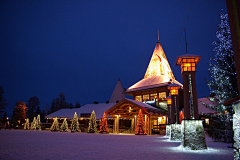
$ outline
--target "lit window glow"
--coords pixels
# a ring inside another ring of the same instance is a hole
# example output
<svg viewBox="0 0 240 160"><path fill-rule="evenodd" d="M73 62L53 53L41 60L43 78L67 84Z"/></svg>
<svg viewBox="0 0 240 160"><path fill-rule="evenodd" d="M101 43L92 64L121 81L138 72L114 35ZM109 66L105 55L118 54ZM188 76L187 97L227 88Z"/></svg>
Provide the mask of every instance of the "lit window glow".
<svg viewBox="0 0 240 160"><path fill-rule="evenodd" d="M160 92L159 95L159 99L165 99L166 97L166 92Z"/></svg>
<svg viewBox="0 0 240 160"><path fill-rule="evenodd" d="M167 104L170 105L172 104L172 100L171 99L167 99Z"/></svg>
<svg viewBox="0 0 240 160"><path fill-rule="evenodd" d="M194 58L183 58L182 60L181 69L181 73L184 71L196 71L196 63Z"/></svg>

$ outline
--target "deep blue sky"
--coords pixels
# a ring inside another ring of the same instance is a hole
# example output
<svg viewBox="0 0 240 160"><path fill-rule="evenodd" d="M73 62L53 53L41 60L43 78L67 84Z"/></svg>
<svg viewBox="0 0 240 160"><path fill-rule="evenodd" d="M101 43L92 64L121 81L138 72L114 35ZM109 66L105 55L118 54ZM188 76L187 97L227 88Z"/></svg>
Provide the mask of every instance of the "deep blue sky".
<svg viewBox="0 0 240 160"><path fill-rule="evenodd" d="M61 91L66 97L67 102L75 104L78 100L83 105L94 101L105 102L110 99L113 90L119 77L124 88L128 88L133 84L143 78L155 46L157 41L157 30L159 30L160 36L160 40L171 67L175 64L178 50L192 0L161 0L131 1L127 0L115 1L102 1L98 0L84 1L79 0L63 1L52 1L44 0L38 1L26 0L24 1L0 0L0 85L2 85L5 92L4 97L10 105L6 106L8 112L8 116L12 115L13 109L17 101L27 102L30 97L37 96L40 100L40 108L45 109L46 105L51 103L52 99L57 97ZM226 14L227 12L225 0L195 0L193 4L187 27L188 52L202 56L197 68L196 73L198 98L210 95L204 78L208 78L209 57L214 55L212 42L216 40L217 25L221 22L219 16L222 8ZM175 66L174 73L175 77L178 81L182 82L179 66ZM186 54L184 39L179 54Z"/></svg>

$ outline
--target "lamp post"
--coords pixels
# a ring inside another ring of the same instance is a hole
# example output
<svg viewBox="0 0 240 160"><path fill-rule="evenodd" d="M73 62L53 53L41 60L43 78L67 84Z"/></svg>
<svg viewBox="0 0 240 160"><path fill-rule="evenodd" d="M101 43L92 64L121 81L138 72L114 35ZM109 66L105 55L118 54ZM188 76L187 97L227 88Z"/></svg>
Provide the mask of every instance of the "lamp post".
<svg viewBox="0 0 240 160"><path fill-rule="evenodd" d="M183 82L184 90L183 88L184 100L184 115L185 119L189 119L191 118L190 115L192 115L192 119L199 119L198 106L197 98L196 81L195 77L196 71L196 66L199 61L201 58L202 57L197 55L191 54L185 54L183 55L178 57L177 60L176 65L180 65L181 67L181 73L183 78Z"/></svg>
<svg viewBox="0 0 240 160"><path fill-rule="evenodd" d="M207 149L206 141L205 138L205 134L202 122L202 120L199 120L198 105L197 100L196 81L195 77L196 71L196 66L199 61L201 58L200 56L191 54L185 54L183 55L178 57L177 60L176 65L180 65L181 67L181 73L183 78L183 82L184 106L184 115L185 119L182 121L181 126L181 132L182 136L181 140L181 144L183 147L187 147L191 149L192 150L200 150ZM189 116L192 115L192 118Z"/></svg>
<svg viewBox="0 0 240 160"><path fill-rule="evenodd" d="M178 125L179 123L179 97L178 92L181 87L180 85L176 84L172 84L168 86L168 90L170 91L171 99L171 124L177 123Z"/></svg>
<svg viewBox="0 0 240 160"><path fill-rule="evenodd" d="M171 105L172 103L171 96L169 96L165 98L167 102L168 110L168 124L171 124Z"/></svg>

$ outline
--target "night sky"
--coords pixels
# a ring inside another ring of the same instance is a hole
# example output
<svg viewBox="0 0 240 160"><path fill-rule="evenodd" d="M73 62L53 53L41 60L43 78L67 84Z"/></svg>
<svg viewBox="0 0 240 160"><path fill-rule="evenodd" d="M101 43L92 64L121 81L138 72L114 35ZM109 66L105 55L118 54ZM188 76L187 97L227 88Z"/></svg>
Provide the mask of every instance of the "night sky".
<svg viewBox="0 0 240 160"><path fill-rule="evenodd" d="M66 96L66 102L75 104L78 101L82 105L96 101L101 102L105 102L109 100L116 84L120 77L123 88L127 88L143 78L154 49L158 39L157 32L159 29L159 39L161 43L171 67L175 65L178 50L181 40L191 4L193 0L173 0L131 1L127 0L115 1L102 1L98 0L84 1L80 0L62 1L50 1L46 0L36 1L31 0L19 1L0 0L0 84L4 90L4 97L9 104L5 107L10 117L17 101L27 102L30 97L35 96L39 97L41 109L45 109L47 103L50 106L52 99L58 97L61 92ZM217 40L215 33L220 22L219 16L222 8L226 14L227 12L225 0L194 0L187 27L187 33L188 53L203 56L197 66L197 72L196 76L198 97L209 96L210 91L206 85L205 78L209 79L208 71L209 65L209 58L214 55L212 42ZM175 78L182 83L182 79L179 66L174 66L174 72ZM178 55L186 54L185 40L184 38Z"/></svg>

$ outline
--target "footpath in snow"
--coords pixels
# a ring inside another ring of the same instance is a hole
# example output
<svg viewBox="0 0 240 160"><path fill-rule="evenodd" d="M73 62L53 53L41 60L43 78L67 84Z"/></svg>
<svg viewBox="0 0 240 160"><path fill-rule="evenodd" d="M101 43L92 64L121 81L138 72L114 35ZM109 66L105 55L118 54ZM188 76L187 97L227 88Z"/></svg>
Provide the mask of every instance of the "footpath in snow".
<svg viewBox="0 0 240 160"><path fill-rule="evenodd" d="M172 160L170 159L185 160L191 159L198 160L205 160L209 159L228 160L233 159L233 149L226 147L232 144L218 142L214 142L206 134L206 139L208 150L198 151L191 151L182 149L179 142L174 142L170 141L164 136L157 135L147 136L124 135L108 134L73 133L67 132L66 133L58 132L25 130L2 130L0 132L0 160L11 159L18 160L39 159L43 160L62 159L80 159L84 160L89 159L112 159L116 160L125 159L143 159L153 160L157 159Z"/></svg>

